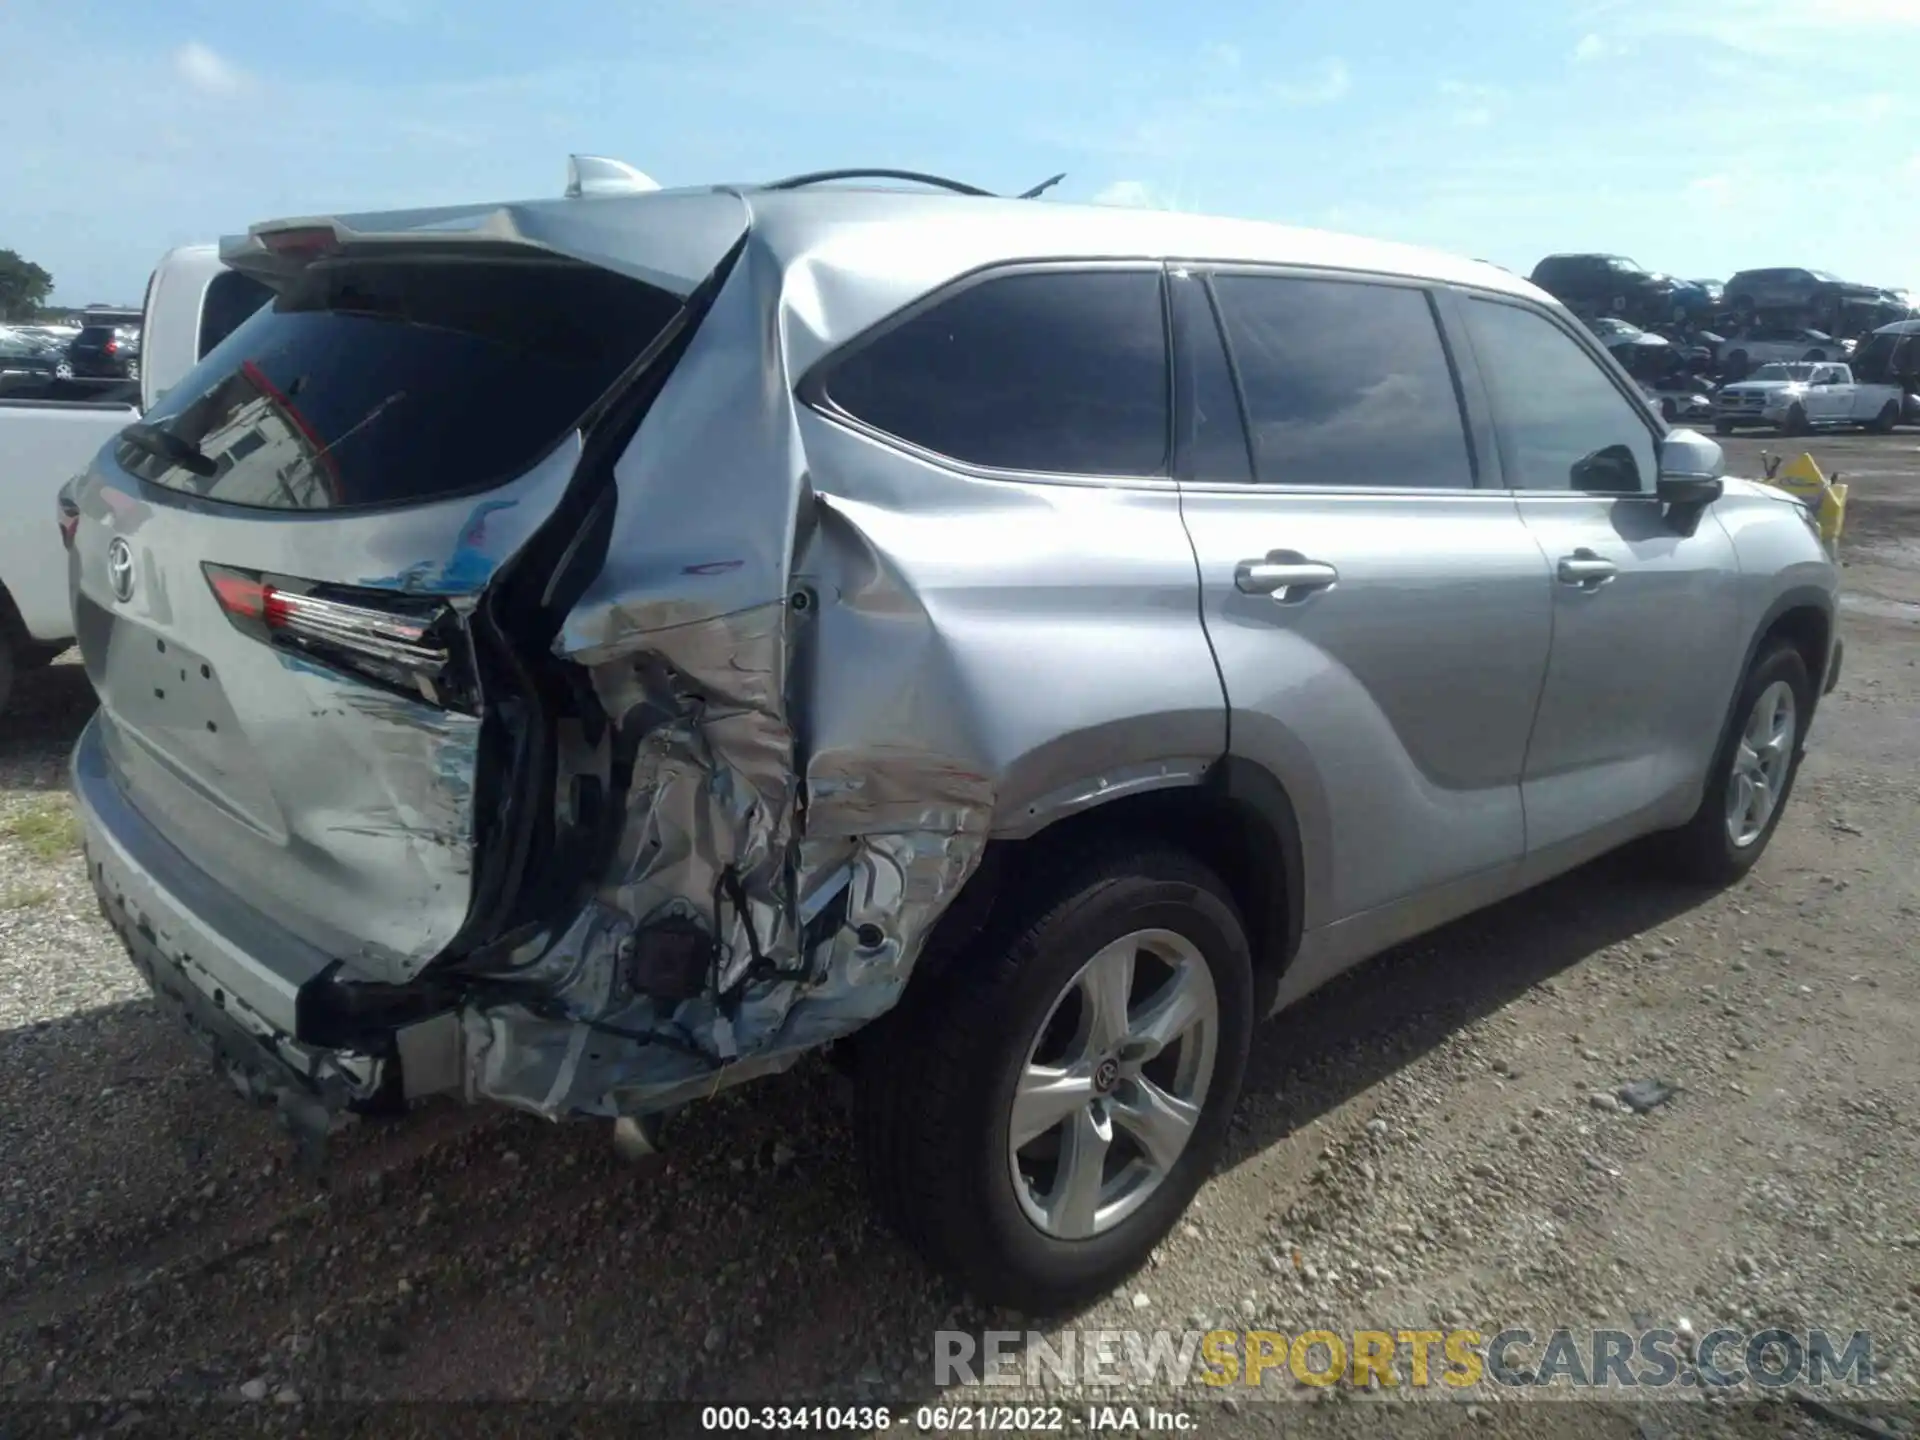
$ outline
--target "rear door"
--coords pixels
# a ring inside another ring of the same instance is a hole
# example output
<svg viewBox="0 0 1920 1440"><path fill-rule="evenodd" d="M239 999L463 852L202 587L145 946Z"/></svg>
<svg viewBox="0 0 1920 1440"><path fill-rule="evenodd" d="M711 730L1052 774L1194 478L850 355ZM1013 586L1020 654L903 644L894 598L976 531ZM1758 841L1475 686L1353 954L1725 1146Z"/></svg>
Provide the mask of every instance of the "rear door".
<svg viewBox="0 0 1920 1440"><path fill-rule="evenodd" d="M1230 750L1282 778L1301 816L1307 873L1305 928L1312 931L1367 915L1368 942L1324 952L1358 953L1464 907L1440 902L1422 913L1419 901L1453 888L1456 895L1516 864L1525 849L1519 784L1528 733L1548 657L1551 600L1544 561L1506 493L1477 486L1480 455L1428 290L1396 281L1268 271L1176 274L1176 312L1190 394L1202 417L1181 458L1182 509L1200 564L1204 613L1230 700ZM1223 354L1213 309L1217 308L1229 347Z"/></svg>
<svg viewBox="0 0 1920 1440"><path fill-rule="evenodd" d="M1553 651L1526 758L1524 790L1529 852L1544 869L1562 868L1663 820L1683 820L1718 737L1745 637L1739 633L1738 566L1730 540L1710 510L1691 527L1673 523L1655 496L1657 426L1571 323L1522 301L1477 296L1462 301L1462 322L1492 406L1504 479L1553 574Z"/></svg>
<svg viewBox="0 0 1920 1440"><path fill-rule="evenodd" d="M100 457L77 489L75 608L81 650L102 703L103 739L121 788L146 819L211 878L301 937L381 978L407 978L458 933L468 911L475 867L476 814L500 795L483 764L524 699L502 683L503 668L475 646L468 621L481 592L553 512L571 481L583 418L681 309L685 296L598 267L523 248L420 250L399 261L336 254L285 279L274 304L247 319Z"/></svg>
<svg viewBox="0 0 1920 1440"><path fill-rule="evenodd" d="M1806 404L1810 418L1820 423L1841 423L1851 420L1855 394L1854 386L1843 384L1843 374L1837 366L1821 365L1813 369Z"/></svg>

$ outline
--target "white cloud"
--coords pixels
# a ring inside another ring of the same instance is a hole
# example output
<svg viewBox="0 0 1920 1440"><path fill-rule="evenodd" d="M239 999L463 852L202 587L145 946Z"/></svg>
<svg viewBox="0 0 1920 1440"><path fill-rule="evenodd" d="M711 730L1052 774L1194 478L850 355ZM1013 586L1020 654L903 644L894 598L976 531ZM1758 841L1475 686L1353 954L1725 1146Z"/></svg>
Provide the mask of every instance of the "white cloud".
<svg viewBox="0 0 1920 1440"><path fill-rule="evenodd" d="M1271 88L1272 95L1283 103L1298 106L1311 106L1335 103L1346 96L1352 88L1351 72L1344 60L1334 57L1322 61L1309 76L1297 81L1275 83Z"/></svg>
<svg viewBox="0 0 1920 1440"><path fill-rule="evenodd" d="M1093 196L1093 204L1138 208L1166 208L1155 189L1147 182L1135 179L1122 179L1111 182Z"/></svg>
<svg viewBox="0 0 1920 1440"><path fill-rule="evenodd" d="M1579 63L1593 63L1610 57L1618 52L1618 47L1611 41L1597 33L1590 32L1583 36L1574 48L1573 59Z"/></svg>
<svg viewBox="0 0 1920 1440"><path fill-rule="evenodd" d="M246 74L204 43L193 41L178 47L173 56L176 73L192 87L209 94L232 94L244 88L249 80Z"/></svg>

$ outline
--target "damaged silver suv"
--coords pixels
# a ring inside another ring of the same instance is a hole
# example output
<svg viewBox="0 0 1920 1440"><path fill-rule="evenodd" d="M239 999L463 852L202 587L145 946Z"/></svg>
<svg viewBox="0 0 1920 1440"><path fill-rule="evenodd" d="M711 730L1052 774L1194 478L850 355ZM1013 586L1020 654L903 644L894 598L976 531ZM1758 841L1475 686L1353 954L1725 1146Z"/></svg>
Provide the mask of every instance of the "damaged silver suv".
<svg viewBox="0 0 1920 1440"><path fill-rule="evenodd" d="M847 1040L869 1176L891 1222L985 1298L1044 1311L1115 1284L1175 1221L1220 1153L1257 1019L1379 950L1643 835L1686 873L1724 882L1753 864L1780 818L1818 697L1837 669L1836 570L1796 501L1721 473L1714 443L1665 428L1630 381L1554 301L1500 269L1383 244L1195 216L793 181L261 224L223 254L277 295L100 456L66 497L76 631L102 705L72 762L93 882L135 962L240 1084L315 1138L338 1116L444 1092L558 1118L605 1117L626 1147L650 1146L660 1114Z"/></svg>

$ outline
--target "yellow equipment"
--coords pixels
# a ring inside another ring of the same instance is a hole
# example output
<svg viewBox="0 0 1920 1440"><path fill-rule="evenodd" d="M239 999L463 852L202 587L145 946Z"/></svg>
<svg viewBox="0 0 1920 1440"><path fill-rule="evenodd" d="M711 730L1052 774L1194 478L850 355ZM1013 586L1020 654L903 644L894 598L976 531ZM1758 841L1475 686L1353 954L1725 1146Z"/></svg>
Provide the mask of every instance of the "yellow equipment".
<svg viewBox="0 0 1920 1440"><path fill-rule="evenodd" d="M1766 483L1782 489L1809 503L1815 510L1820 537L1830 550L1835 552L1843 526L1848 487L1825 477L1810 454L1804 454L1784 466L1772 460L1767 465Z"/></svg>

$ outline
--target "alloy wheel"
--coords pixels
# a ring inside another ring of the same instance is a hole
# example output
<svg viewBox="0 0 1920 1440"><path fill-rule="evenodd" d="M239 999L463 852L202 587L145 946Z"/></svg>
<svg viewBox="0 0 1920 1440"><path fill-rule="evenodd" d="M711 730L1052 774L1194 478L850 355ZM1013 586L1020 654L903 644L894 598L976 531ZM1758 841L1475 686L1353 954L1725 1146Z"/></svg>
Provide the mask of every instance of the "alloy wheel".
<svg viewBox="0 0 1920 1440"><path fill-rule="evenodd" d="M1755 843L1765 832L1779 804L1791 765L1797 725L1797 705L1791 684L1778 679L1761 691L1750 711L1735 750L1726 797L1726 830L1734 847L1743 849Z"/></svg>
<svg viewBox="0 0 1920 1440"><path fill-rule="evenodd" d="M1197 945L1174 931L1154 929L1131 932L1101 949L1078 971L1055 999L1028 1050L1011 1102L1008 1156L1017 1199L1028 1220L1053 1239L1082 1240L1109 1232L1136 1211L1164 1183L1192 1139L1212 1080L1220 1031L1219 1002L1213 976Z"/></svg>

